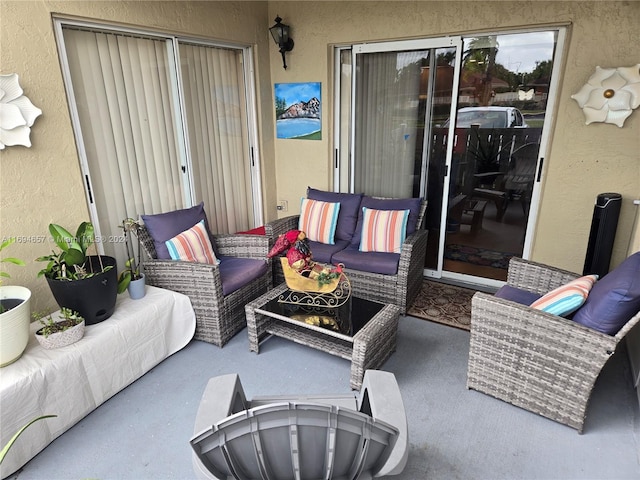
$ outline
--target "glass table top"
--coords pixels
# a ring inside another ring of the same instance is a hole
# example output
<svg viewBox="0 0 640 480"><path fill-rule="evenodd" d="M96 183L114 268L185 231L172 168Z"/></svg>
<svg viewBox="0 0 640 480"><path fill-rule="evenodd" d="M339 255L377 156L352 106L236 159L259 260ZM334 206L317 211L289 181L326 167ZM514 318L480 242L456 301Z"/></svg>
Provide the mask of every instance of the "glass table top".
<svg viewBox="0 0 640 480"><path fill-rule="evenodd" d="M361 329L377 314L384 308L384 304L351 296L343 305L335 308L331 307L304 305L280 302L278 296L256 310L278 315L300 323L351 337Z"/></svg>

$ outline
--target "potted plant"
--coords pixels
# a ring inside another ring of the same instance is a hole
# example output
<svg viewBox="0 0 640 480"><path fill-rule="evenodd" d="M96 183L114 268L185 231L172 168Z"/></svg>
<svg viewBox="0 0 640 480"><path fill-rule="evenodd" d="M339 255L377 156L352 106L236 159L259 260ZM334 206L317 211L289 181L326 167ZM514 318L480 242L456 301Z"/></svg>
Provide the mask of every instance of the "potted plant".
<svg viewBox="0 0 640 480"><path fill-rule="evenodd" d="M475 161L475 174L487 174L491 181L483 180L482 183L493 183L500 174L505 173L502 166L506 161L500 159L504 157L508 160L509 152L511 148L512 140L504 139L493 129L487 129L471 128L471 132L472 140L469 144L468 151L473 157Z"/></svg>
<svg viewBox="0 0 640 480"><path fill-rule="evenodd" d="M58 315L60 319L54 320L50 314L45 320L40 314L34 314L34 318L40 321L43 326L35 332L36 338L43 348L50 349L66 346L76 342L83 337L85 328L85 322L83 317L77 312L62 306Z"/></svg>
<svg viewBox="0 0 640 480"><path fill-rule="evenodd" d="M0 368L8 365L19 359L28 344L30 320L30 304L31 292L28 288L20 286L7 286L1 285L1 279L11 277L6 271L0 271ZM5 257L0 260L3 263L8 263L21 266L25 265L24 261L13 257ZM0 254L6 248L16 241L14 237L0 243Z"/></svg>
<svg viewBox="0 0 640 480"><path fill-rule="evenodd" d="M58 224L49 224L49 232L60 251L54 251L49 255L40 257L36 260L47 262L47 266L38 273L39 277L44 276L59 306L79 312L88 326L105 320L111 316L115 308L117 292L117 275L115 258L99 254L96 247L96 255L87 255L91 246L95 244L94 229L92 224L88 222L82 222L74 235Z"/></svg>
<svg viewBox="0 0 640 480"><path fill-rule="evenodd" d="M132 234L137 234L141 226L137 221L131 218L128 218L122 221L122 225L119 227L123 229L124 234L127 257L124 270L122 270L118 278L118 293L122 293L127 289L131 298L136 299L142 298L145 294L145 280L144 275L141 271L141 266L140 262L141 256L141 248L140 241L137 242L137 249L134 248Z"/></svg>

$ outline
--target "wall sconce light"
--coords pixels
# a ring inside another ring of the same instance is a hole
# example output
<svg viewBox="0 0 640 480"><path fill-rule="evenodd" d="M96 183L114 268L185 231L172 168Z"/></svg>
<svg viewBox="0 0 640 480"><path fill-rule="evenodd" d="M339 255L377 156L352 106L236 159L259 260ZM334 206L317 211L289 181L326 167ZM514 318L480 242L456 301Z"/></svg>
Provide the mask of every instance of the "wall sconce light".
<svg viewBox="0 0 640 480"><path fill-rule="evenodd" d="M285 52L288 52L292 50L294 46L294 40L289 36L290 30L290 26L281 23L282 19L278 15L275 19L276 24L269 29L270 32L276 44L279 46L282 57L284 70L287 68L285 56Z"/></svg>

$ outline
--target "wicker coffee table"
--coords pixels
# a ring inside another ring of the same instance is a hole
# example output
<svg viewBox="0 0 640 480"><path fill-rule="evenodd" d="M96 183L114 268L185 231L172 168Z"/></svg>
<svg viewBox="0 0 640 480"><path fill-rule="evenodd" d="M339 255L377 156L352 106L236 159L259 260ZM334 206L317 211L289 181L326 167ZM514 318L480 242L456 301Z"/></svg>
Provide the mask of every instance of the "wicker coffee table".
<svg viewBox="0 0 640 480"><path fill-rule="evenodd" d="M270 335L278 336L343 358L351 361L350 387L358 391L361 387L365 369L379 368L395 350L400 308L391 304L384 304L354 297L337 309L314 309L278 302L279 296L288 290L284 282L245 306L250 350L259 354L260 341Z"/></svg>

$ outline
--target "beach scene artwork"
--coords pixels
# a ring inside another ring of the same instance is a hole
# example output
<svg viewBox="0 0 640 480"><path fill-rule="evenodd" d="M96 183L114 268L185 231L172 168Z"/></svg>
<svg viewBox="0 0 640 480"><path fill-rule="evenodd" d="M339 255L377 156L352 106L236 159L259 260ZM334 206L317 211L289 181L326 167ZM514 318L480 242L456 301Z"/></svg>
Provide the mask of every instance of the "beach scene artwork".
<svg viewBox="0 0 640 480"><path fill-rule="evenodd" d="M279 83L274 86L275 94L276 128L277 138L288 139L321 140L321 82L309 82L307 83Z"/></svg>

